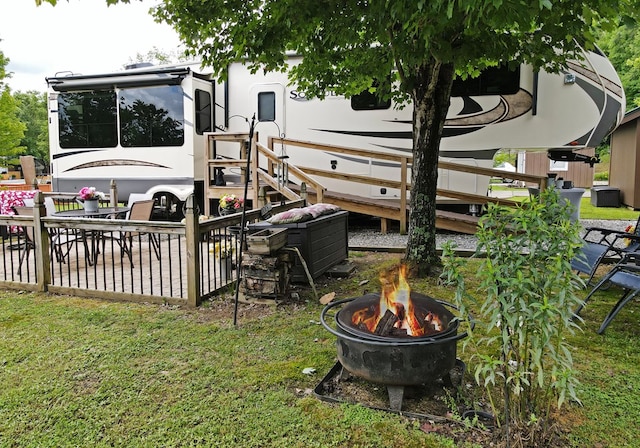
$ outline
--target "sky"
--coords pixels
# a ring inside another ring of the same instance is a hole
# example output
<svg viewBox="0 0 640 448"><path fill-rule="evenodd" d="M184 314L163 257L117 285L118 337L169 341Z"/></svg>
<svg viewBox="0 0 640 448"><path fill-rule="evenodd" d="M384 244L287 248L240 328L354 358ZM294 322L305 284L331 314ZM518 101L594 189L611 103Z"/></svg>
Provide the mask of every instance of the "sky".
<svg viewBox="0 0 640 448"><path fill-rule="evenodd" d="M158 0L131 1L132 3L107 6L106 0L59 0L55 7L47 3L37 7L34 0L0 0L0 49L10 61L6 69L14 74L6 82L13 92L34 90L43 92L47 90L46 77L54 77L56 73L71 72L78 74L93 74L120 70L140 53L145 54L155 47L166 53L174 52L180 45L177 35L168 25L155 23L148 11Z"/></svg>

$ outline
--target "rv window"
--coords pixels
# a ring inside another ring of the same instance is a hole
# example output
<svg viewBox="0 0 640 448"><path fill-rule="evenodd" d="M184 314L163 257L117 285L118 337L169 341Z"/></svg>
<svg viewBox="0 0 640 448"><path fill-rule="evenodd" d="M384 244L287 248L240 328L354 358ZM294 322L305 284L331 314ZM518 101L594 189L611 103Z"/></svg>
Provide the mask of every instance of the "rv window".
<svg viewBox="0 0 640 448"><path fill-rule="evenodd" d="M258 121L262 122L267 121L271 121L271 122L276 120L276 97L275 92L259 92L258 95Z"/></svg>
<svg viewBox="0 0 640 448"><path fill-rule="evenodd" d="M205 132L212 132L212 118L211 97L211 93L196 88L195 93L195 107L196 111L195 115L196 127L196 133L201 135Z"/></svg>
<svg viewBox="0 0 640 448"><path fill-rule="evenodd" d="M116 107L115 92L111 91L90 91L88 92L67 92L58 94L59 142L61 148L82 148L115 147L117 143Z"/></svg>
<svg viewBox="0 0 640 448"><path fill-rule="evenodd" d="M453 83L451 95L455 97L468 96L501 95L517 93L520 87L520 69L511 70L506 66L500 66L498 67L491 67L486 69L481 72L480 76L463 80L456 78Z"/></svg>
<svg viewBox="0 0 640 448"><path fill-rule="evenodd" d="M383 100L378 97L375 93L371 93L367 89L359 94L351 97L351 108L356 111L375 110L381 110L390 108L391 104L391 99Z"/></svg>
<svg viewBox="0 0 640 448"><path fill-rule="evenodd" d="M118 97L119 101L121 145L127 147L180 146L184 143L183 89L179 86L157 86L153 87L126 88L119 91Z"/></svg>

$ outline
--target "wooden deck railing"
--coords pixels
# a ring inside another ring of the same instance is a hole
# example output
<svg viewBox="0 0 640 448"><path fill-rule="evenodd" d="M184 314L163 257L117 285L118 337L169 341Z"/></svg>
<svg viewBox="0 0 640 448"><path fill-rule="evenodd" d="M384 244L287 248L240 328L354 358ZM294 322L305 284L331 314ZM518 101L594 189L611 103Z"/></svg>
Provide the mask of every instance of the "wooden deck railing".
<svg viewBox="0 0 640 448"><path fill-rule="evenodd" d="M246 196L262 207L258 189L265 185L289 200L299 199L298 194L292 189L293 185L305 185L315 197L315 202L323 202L330 192L333 197L341 193L330 191L318 178L334 179L352 185L360 184L372 187L398 190L397 209L387 210L389 204L385 204L385 213L376 215L382 219L384 229L391 214L400 224L400 233L406 233L407 229L409 193L412 188L409 175L413 159L411 155L391 154L380 151L353 148L278 137L268 137L266 147L257 142L257 133L251 145L247 145L248 135L243 133L231 134L221 132L207 134L205 181L205 211L209 210L209 201L227 193L243 193L242 184L248 180L250 186ZM398 166L398 179L385 179L366 174L334 170L325 170L315 166L302 166L289 163L288 158L277 154L275 150L276 145L304 148L310 150L342 155L388 165ZM516 205L514 201L459 191L438 188L436 193L439 199L448 198L464 203L481 205L491 202L507 205ZM441 161L438 165L438 169L447 170L492 177L504 176L504 171L463 164ZM217 168L243 167L239 184L222 186L213 186L212 172ZM226 142L235 142L240 144L240 159L218 158L214 151L215 141ZM547 178L544 176L516 173L509 173L509 178L535 184L541 189L545 189ZM380 210L379 204L365 205L361 202L367 198L360 196L357 203L345 197L343 201L353 206L354 211L365 213ZM358 189L346 187L342 191L354 191ZM252 152L249 158L247 148ZM247 165L251 173L246 173Z"/></svg>
<svg viewBox="0 0 640 448"><path fill-rule="evenodd" d="M408 210L408 196L412 187L409 177L409 170L413 162L412 156L390 154L385 152L322 144L312 142L283 138L269 137L268 143L269 148L272 152L276 144L294 146L319 151L328 152L372 160L397 165L399 169L399 179L385 179L361 174L323 170L316 167L287 165L289 172L298 172L305 176L305 183L314 190L317 183L311 176L316 176L372 186L389 188L399 190L399 210ZM438 196L456 199L469 203L484 204L489 202L504 203L513 203L502 199L439 188L436 192ZM440 161L438 165L439 169L449 170L493 177L504 177L504 171L450 162ZM546 187L547 178L543 176L518 173L509 173L509 178L526 182L537 184L541 191ZM400 233L406 233L407 227L407 213L399 213ZM321 186L322 193L326 192L326 187ZM322 198L319 193L318 198Z"/></svg>
<svg viewBox="0 0 640 448"><path fill-rule="evenodd" d="M136 221L116 219L46 217L43 193L37 192L34 198L33 216L0 215L0 225L12 229L1 242L0 287L11 289L31 290L123 301L132 301L188 305L194 307L236 280L236 266L239 240L231 230L240 226L241 214L233 215L201 221L192 197L187 201L185 223L158 221ZM115 240L104 236L128 232L131 236L131 261ZM82 237L62 246L64 257L60 259L54 247L54 237L57 233ZM274 213L302 205L302 200L275 207ZM246 212L247 223L260 219L260 209ZM152 239L159 243L155 247Z"/></svg>

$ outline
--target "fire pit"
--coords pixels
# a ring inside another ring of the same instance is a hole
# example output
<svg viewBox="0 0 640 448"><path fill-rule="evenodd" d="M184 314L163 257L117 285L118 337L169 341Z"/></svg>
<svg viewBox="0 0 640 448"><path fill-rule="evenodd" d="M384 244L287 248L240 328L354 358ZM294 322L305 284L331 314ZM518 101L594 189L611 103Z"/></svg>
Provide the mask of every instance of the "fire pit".
<svg viewBox="0 0 640 448"><path fill-rule="evenodd" d="M352 374L369 381L387 386L391 410L401 410L405 386L417 386L443 379L447 382L449 373L456 364L457 341L467 336L466 332L458 334L459 322L448 308L455 308L451 305L405 288L392 293L372 294L331 303L324 308L321 314L321 322L326 329L337 337L337 357L343 368ZM333 324L327 322L327 312L338 307Z"/></svg>

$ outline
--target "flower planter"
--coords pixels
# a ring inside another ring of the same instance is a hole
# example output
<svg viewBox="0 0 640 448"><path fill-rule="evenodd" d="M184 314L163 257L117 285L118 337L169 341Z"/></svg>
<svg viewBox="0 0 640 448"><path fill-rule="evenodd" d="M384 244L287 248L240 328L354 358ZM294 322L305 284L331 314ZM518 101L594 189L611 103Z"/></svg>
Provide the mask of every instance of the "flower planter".
<svg viewBox="0 0 640 448"><path fill-rule="evenodd" d="M219 213L221 216L225 216L233 214L242 212L242 208L226 207L225 208L221 208L219 209Z"/></svg>
<svg viewBox="0 0 640 448"><path fill-rule="evenodd" d="M287 228L275 228L273 229L264 229L246 237L248 252L254 254L261 254L265 255L274 253L286 245L287 239Z"/></svg>
<svg viewBox="0 0 640 448"><path fill-rule="evenodd" d="M234 280L233 275L234 264L231 257L221 258L221 284L224 285Z"/></svg>
<svg viewBox="0 0 640 448"><path fill-rule="evenodd" d="M83 207L86 213L92 213L97 212L99 204L99 201L96 199L85 199L83 202Z"/></svg>

